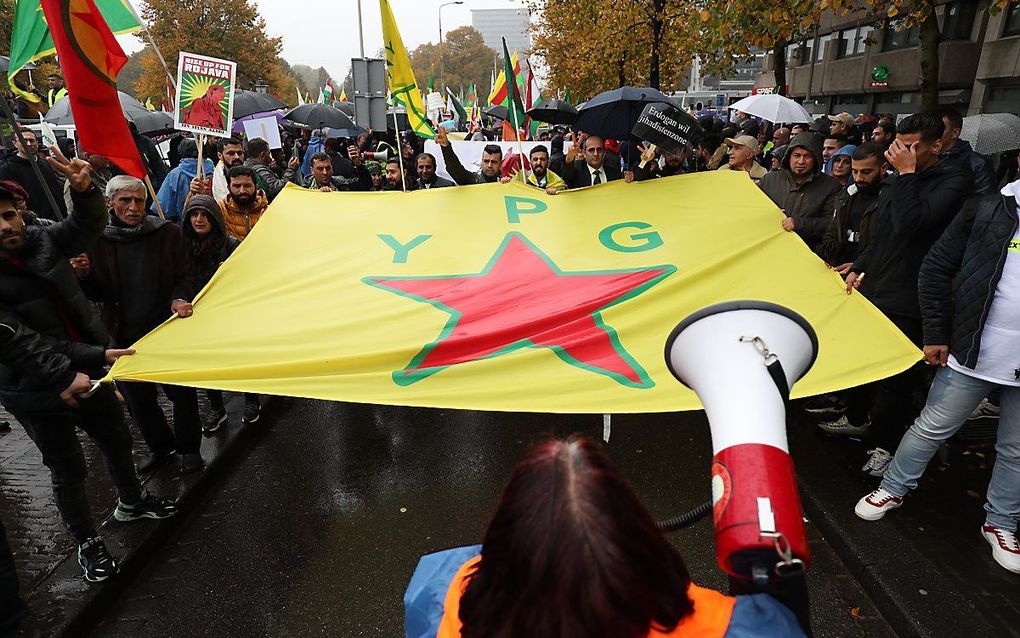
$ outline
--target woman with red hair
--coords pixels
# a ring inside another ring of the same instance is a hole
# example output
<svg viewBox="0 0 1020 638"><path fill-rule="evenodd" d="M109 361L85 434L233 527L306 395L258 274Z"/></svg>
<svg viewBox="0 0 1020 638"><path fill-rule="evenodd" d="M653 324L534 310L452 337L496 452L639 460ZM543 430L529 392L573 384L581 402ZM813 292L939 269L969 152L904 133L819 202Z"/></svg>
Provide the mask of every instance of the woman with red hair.
<svg viewBox="0 0 1020 638"><path fill-rule="evenodd" d="M404 635L410 638L650 638L713 637L726 638L803 636L796 619L782 604L765 594L732 597L692 584L684 560L663 534L598 442L575 436L538 445L514 469L481 547L459 548L422 557L405 597L407 612Z"/></svg>

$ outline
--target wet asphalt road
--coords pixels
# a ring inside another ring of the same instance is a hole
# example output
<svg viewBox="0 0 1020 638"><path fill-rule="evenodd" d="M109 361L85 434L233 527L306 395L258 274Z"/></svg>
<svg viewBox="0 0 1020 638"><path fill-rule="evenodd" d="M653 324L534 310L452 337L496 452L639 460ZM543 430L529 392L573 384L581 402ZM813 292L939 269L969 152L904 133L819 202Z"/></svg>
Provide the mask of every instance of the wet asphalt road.
<svg viewBox="0 0 1020 638"><path fill-rule="evenodd" d="M353 636L394 637L402 635L402 593L420 555L444 548L478 543L510 469L531 444L547 436L581 431L598 438L602 436L602 415L535 415L399 408L277 398L285 403L254 447L183 524L180 532L151 562L131 589L112 609L94 636ZM613 416L610 452L654 516L666 517L694 507L709 498L710 441L703 413ZM815 566L811 574L812 613L816 636L893 636L845 568L812 529ZM697 583L724 590L727 582L715 565L710 521L706 520L672 537L686 558Z"/></svg>

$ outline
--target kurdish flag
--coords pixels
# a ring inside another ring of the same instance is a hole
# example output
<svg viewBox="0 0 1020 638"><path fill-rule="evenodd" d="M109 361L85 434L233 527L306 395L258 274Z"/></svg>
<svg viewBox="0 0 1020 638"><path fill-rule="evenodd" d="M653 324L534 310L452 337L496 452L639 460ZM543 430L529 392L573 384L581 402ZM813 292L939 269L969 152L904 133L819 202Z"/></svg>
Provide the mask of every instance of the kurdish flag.
<svg viewBox="0 0 1020 638"><path fill-rule="evenodd" d="M435 132L427 119L426 110L415 79L407 51L403 44L388 0L379 0L381 13L384 44L390 97L405 107L412 130L420 137L431 139L435 137Z"/></svg>
<svg viewBox="0 0 1020 638"><path fill-rule="evenodd" d="M503 126L503 140L518 139L521 128L526 126L526 113L517 79L519 72L519 61L516 69L511 66L511 57L508 52L504 37L502 43L504 55L504 75L512 78L513 81L508 83L512 90L507 88L503 104L508 108L508 115ZM523 139L527 139L527 132L525 131Z"/></svg>
<svg viewBox="0 0 1020 638"><path fill-rule="evenodd" d="M20 89L15 85L14 77L26 64L55 53L56 49L39 0L17 0L15 4L8 78L11 90L24 98L34 102L39 102L38 96ZM95 5L110 30L115 34L123 34L141 30L142 26L139 19L125 0L95 0Z"/></svg>
<svg viewBox="0 0 1020 638"><path fill-rule="evenodd" d="M322 193L289 186L274 201L267 214L197 296L192 318L171 318L134 344L137 355L119 358L106 379L138 380L244 392L383 404L508 411L596 413L659 412L699 408L697 396L674 379L664 363L664 345L672 329L689 314L721 301L752 300L777 303L800 313L813 327L819 339L818 360L792 393L797 398L862 384L900 372L920 360L920 353L863 295L845 295L845 284L795 234L782 231L780 210L741 172L713 171L627 184L623 180L551 196L519 182L399 193Z"/></svg>
<svg viewBox="0 0 1020 638"><path fill-rule="evenodd" d="M50 34L58 55L68 89L71 109L76 123L81 147L91 153L105 156L125 172L141 179L146 177L146 171L123 114L116 86L116 77L127 58L93 0L40 0L48 24L54 25Z"/></svg>

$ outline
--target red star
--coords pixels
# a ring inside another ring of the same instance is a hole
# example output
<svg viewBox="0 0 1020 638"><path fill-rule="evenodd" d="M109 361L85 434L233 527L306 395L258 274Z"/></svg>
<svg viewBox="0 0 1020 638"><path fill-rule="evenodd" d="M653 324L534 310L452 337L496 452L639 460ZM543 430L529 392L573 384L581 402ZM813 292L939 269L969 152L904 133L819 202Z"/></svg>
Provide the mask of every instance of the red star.
<svg viewBox="0 0 1020 638"><path fill-rule="evenodd" d="M509 233L481 273L430 277L364 278L366 283L430 304L452 316L437 339L423 348L404 369L393 373L394 382L406 386L450 366L505 354L525 346L550 348L566 363L612 378L622 384L639 388L653 387L654 383L623 347L614 329L603 322L600 311L640 294L676 270L670 265L624 270L581 272L563 272L520 233Z"/></svg>

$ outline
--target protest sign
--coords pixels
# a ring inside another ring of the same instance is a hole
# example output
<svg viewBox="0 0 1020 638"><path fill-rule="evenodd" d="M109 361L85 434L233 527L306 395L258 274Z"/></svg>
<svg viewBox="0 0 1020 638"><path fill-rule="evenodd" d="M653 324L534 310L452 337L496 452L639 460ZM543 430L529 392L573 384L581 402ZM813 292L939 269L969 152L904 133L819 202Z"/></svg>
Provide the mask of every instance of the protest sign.
<svg viewBox="0 0 1020 638"><path fill-rule="evenodd" d="M174 129L219 137L231 137L234 89L236 78L236 62L225 60L181 51L179 57Z"/></svg>
<svg viewBox="0 0 1020 638"><path fill-rule="evenodd" d="M642 112L632 130L632 134L640 139L655 145L667 153L679 154L686 146L696 144L703 132L696 120L674 105L660 102L648 104Z"/></svg>
<svg viewBox="0 0 1020 638"><path fill-rule="evenodd" d="M279 149L283 147L278 124L275 117L266 117L249 120L245 120L243 123L245 133L248 139L260 138L266 141L271 149Z"/></svg>

